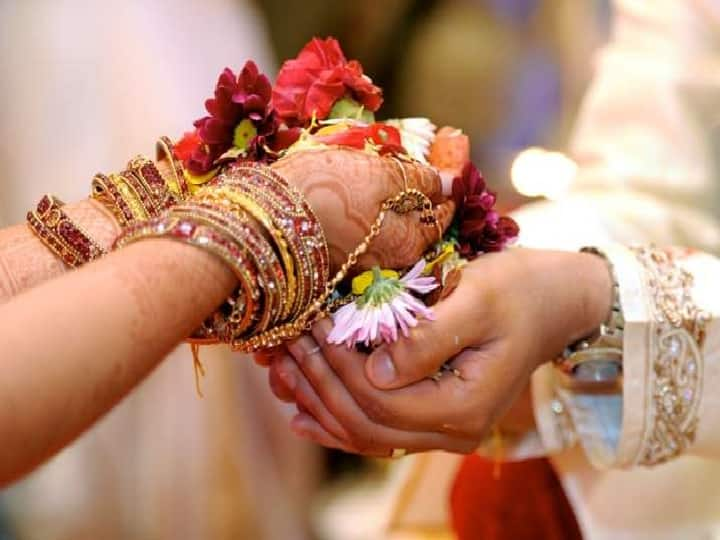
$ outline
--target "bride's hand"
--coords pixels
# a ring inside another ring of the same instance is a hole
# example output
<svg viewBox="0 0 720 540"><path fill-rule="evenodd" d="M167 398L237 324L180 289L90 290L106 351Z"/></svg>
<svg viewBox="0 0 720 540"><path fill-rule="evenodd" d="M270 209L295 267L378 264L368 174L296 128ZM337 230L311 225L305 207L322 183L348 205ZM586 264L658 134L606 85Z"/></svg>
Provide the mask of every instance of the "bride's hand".
<svg viewBox="0 0 720 540"><path fill-rule="evenodd" d="M307 335L289 346L290 355L278 355L273 361L270 373L271 387L280 398L297 402L300 413L292 422L297 432L322 444L371 455L386 456L396 447L416 451L439 449L463 453L475 450L495 421L501 417L528 383L530 375L539 364L555 357L566 344L587 334L599 325L609 309L609 277L604 261L592 255L519 249L480 257L465 268L459 288L435 308L437 321L420 323L409 337L368 355L326 344L329 320L315 326L312 337ZM447 374L436 382L428 378L448 359L462 377Z"/></svg>
<svg viewBox="0 0 720 540"><path fill-rule="evenodd" d="M368 233L380 210L382 203L402 191L405 183L400 165L395 160L370 155L360 151L348 149L328 149L295 153L274 163L272 167L302 191L321 222L329 244L331 260L335 270L346 261L347 255L357 247ZM379 237L371 244L367 254L360 259L358 269L366 269L375 264L393 268L408 266L416 262L429 245L438 239L438 227L419 224L417 212L402 217L389 211ZM417 164L403 163L408 187L419 190L429 197L435 207L435 214L443 230L447 227L452 219L454 204L442 198L440 177L434 169Z"/></svg>

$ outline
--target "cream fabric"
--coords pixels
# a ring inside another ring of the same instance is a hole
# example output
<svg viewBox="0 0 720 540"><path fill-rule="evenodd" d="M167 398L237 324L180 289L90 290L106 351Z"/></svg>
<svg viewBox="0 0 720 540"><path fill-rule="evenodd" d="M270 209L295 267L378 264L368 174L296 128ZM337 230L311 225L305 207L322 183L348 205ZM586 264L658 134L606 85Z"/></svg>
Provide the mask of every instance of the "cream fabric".
<svg viewBox="0 0 720 540"><path fill-rule="evenodd" d="M565 488L586 540L687 539L720 539L720 437L720 401L714 394L720 380L720 326L715 318L709 324L704 350L703 390L695 445L683 456L653 468L633 467L652 418L648 413L650 391L647 382L653 344L649 306L653 293L635 256L620 245L651 244L693 246L715 254L720 253L718 148L720 137L720 4L712 0L615 0L613 38L597 55L595 76L581 108L570 152L580 165L575 190L564 200L531 205L517 212L524 246L573 250L585 245L608 246L617 267L626 319L624 392L601 400L568 392L560 402L573 421L580 445L569 445L567 431L552 408L560 394L551 365L542 366L533 377L532 386L540 444L535 449L549 454ZM720 265L714 257L698 254L680 263L695 275L694 301L716 316L720 313ZM428 502L428 493L404 492L391 521L392 531L411 530L417 524L415 517L425 508L440 521L448 517L436 508L447 508L448 492L438 488ZM450 485L442 476L454 473L447 457L445 471L424 465L440 487ZM625 470L593 467L592 462ZM412 478L413 468L407 465L407 477Z"/></svg>

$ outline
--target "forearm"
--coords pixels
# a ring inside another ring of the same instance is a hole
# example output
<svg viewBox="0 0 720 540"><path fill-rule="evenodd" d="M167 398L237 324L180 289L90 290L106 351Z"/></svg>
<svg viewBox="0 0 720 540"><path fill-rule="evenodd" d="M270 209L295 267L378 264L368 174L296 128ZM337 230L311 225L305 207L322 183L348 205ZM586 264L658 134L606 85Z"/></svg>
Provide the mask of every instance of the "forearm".
<svg viewBox="0 0 720 540"><path fill-rule="evenodd" d="M170 350L186 337L231 293L235 280L231 271L218 259L196 248L167 240L148 240L128 247L88 266L19 295L0 307L0 340L3 344L3 372L7 374L0 382L3 405L0 414L0 485L24 474L70 442L110 409L153 369Z"/></svg>
<svg viewBox="0 0 720 540"><path fill-rule="evenodd" d="M8 301L11 297L65 272L67 267L37 236L25 223L0 230L0 304ZM120 227L116 219L108 208L96 200L90 198L65 205L61 209L75 225L84 232L101 248L108 251L120 231ZM173 173L170 164L164 159L155 163L161 177L166 179L172 177Z"/></svg>
<svg viewBox="0 0 720 540"><path fill-rule="evenodd" d="M0 304L8 301L11 297L65 272L67 268L62 261L45 246L26 224L20 224L0 230ZM119 227L108 211L97 202L90 199L66 205L63 209L74 222L90 234L95 241L103 248L109 248L119 231Z"/></svg>

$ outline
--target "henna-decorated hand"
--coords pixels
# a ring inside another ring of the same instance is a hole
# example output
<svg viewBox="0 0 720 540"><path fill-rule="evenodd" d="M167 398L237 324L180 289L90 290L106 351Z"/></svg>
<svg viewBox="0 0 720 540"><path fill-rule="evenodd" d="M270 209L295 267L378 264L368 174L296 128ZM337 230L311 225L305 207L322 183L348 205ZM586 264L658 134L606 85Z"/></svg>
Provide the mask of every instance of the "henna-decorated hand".
<svg viewBox="0 0 720 540"><path fill-rule="evenodd" d="M324 229L329 245L331 261L334 270L344 263L347 257L363 240L377 216L383 203L403 190L405 181L399 163L391 158L374 156L352 149L328 149L296 153L276 162L272 167L302 191L316 213ZM429 245L439 239L437 226L420 224L417 211L401 216L388 211L379 237L373 241L367 253L359 259L358 269L366 269L375 264L393 268L408 266L417 261ZM443 231L453 218L454 204L450 201L445 201L441 193L441 181L437 172L429 166L403 162L408 188L414 188L424 193L433 202L435 215Z"/></svg>

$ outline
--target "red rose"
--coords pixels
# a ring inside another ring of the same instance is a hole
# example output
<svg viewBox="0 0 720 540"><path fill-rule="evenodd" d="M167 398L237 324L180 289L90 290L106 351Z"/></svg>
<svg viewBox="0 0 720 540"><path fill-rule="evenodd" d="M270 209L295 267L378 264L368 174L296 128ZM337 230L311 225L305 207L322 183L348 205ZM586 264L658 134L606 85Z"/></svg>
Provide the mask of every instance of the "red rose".
<svg viewBox="0 0 720 540"><path fill-rule="evenodd" d="M286 61L282 66L272 93L272 105L282 119L291 124L303 125L310 121L314 113L317 119L327 118L335 102L346 96L352 98L369 110L375 112L383 102L381 89L373 84L370 78L363 74L363 69L360 63L354 60L348 62L343 53L337 40L330 38L323 40L314 37L303 49L296 59Z"/></svg>

